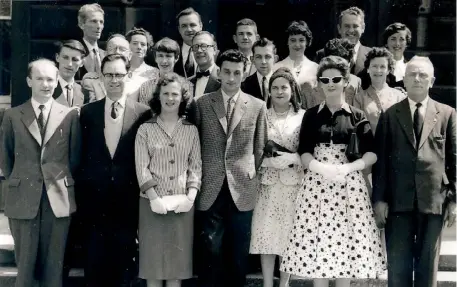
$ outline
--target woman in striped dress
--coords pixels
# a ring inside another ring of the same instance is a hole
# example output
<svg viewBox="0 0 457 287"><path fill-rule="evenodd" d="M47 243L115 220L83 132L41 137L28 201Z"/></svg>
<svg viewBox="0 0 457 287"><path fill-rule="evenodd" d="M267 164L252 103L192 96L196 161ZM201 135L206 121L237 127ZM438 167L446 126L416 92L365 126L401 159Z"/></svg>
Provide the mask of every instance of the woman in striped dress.
<svg viewBox="0 0 457 287"><path fill-rule="evenodd" d="M174 73L169 73L159 79L151 104L154 114L153 118L139 127L135 143L135 154L136 170L140 188L139 237L139 277L147 280L147 287L161 287L166 280L166 286L181 286L181 280L192 278L192 256L194 211L193 204L201 183L201 160L199 136L196 126L184 118L190 98L183 78Z"/></svg>

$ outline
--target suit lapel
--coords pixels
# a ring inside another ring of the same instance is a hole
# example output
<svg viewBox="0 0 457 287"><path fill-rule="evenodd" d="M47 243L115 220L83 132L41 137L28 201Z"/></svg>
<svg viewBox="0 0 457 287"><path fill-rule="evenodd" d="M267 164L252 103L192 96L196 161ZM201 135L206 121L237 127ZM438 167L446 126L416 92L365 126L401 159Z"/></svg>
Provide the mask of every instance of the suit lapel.
<svg viewBox="0 0 457 287"><path fill-rule="evenodd" d="M209 76L207 84L205 88L204 94L208 93L213 92L218 89L219 82L211 75L210 74L210 78Z"/></svg>
<svg viewBox="0 0 457 287"><path fill-rule="evenodd" d="M57 100L57 99L63 95L63 90L61 86L59 81L58 80L58 84L54 91L53 96L53 98Z"/></svg>
<svg viewBox="0 0 457 287"><path fill-rule="evenodd" d="M423 144L432 130L437 121L437 114L440 112L436 109L435 102L430 98L429 98L425 116L424 121L424 123L418 148L420 149Z"/></svg>
<svg viewBox="0 0 457 287"><path fill-rule="evenodd" d="M409 105L408 99L404 99L397 107L396 112L397 118L401 126L407 137L414 149L416 149L416 140L413 131L413 126L410 108Z"/></svg>
<svg viewBox="0 0 457 287"><path fill-rule="evenodd" d="M42 139L38 125L35 113L32 106L30 99L27 103L22 106L22 110L21 111L22 115L21 119L24 124L27 128L33 137L41 147L42 143Z"/></svg>
<svg viewBox="0 0 457 287"><path fill-rule="evenodd" d="M218 90L217 93L212 94L211 97L211 105L223 129L226 134L227 134L227 125L226 112L224 104L224 101L221 90Z"/></svg>
<svg viewBox="0 0 457 287"><path fill-rule="evenodd" d="M243 92L241 92L238 99L237 99L233 113L232 119L231 120L230 129L228 133L228 138L232 134L237 125L239 124L242 117L246 111L247 108L248 98Z"/></svg>
<svg viewBox="0 0 457 287"><path fill-rule="evenodd" d="M81 86L79 84L75 83L73 87L73 106L76 107L81 107L84 103L84 95L82 92Z"/></svg>
<svg viewBox="0 0 457 287"><path fill-rule="evenodd" d="M43 142L43 146L47 145L46 144L54 133L59 125L60 125L67 113L65 111L65 107L56 102L53 102L51 108L47 121L46 126L44 138Z"/></svg>

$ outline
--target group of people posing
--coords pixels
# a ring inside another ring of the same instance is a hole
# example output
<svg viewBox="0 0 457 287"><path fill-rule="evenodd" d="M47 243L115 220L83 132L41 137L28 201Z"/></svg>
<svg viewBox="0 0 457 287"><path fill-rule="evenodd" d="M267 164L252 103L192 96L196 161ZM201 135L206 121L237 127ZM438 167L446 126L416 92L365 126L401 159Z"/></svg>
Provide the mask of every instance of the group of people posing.
<svg viewBox="0 0 457 287"><path fill-rule="evenodd" d="M16 287L33 286L35 280L45 287L60 287L65 276L63 265L72 243L71 230L78 222L84 248L84 271L86 286L128 286L137 277L145 279L148 287L181 286L181 281L198 275L197 286L244 286L250 254L260 254L264 287L273 286L275 263L279 255L280 287L288 286L291 275L312 278L315 286L329 286L329 279L336 279L336 287L349 286L351 278L377 278L387 267L389 287L412 286L418 286L435 286L442 226L455 223L456 143L455 109L430 99L429 90L435 81L433 65L427 57L415 56L407 62L402 56L412 37L406 25L395 23L385 29L385 47L366 48L358 41L364 30L364 12L354 7L342 11L338 23L339 38L330 40L316 55L315 63L303 54L312 41L312 33L304 21L292 22L287 29L289 56L278 63L274 42L259 36L254 20L239 20L233 38L239 48L219 53L214 35L203 30L200 16L192 7L182 11L176 16L182 44L165 37L153 45L151 35L142 28L134 28L125 35L115 34L108 39L105 52L96 45L104 27L104 12L97 3L81 6L77 21L84 34L83 39L62 41L56 54L57 65L49 59L38 59L29 64L27 82L32 95L30 100L5 112L0 132L0 166L6 178L5 209L14 241L18 271ZM147 64L144 59L151 46L157 68Z"/></svg>

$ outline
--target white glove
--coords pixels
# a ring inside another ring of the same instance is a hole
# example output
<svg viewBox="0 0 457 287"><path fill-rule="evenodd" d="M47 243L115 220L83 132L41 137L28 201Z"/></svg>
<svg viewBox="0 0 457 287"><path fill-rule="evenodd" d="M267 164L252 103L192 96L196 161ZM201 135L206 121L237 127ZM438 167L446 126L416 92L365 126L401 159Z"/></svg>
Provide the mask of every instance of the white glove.
<svg viewBox="0 0 457 287"><path fill-rule="evenodd" d="M275 167L273 162L272 161L273 158L269 158L265 157L266 158L263 158L261 165L261 167Z"/></svg>
<svg viewBox="0 0 457 287"><path fill-rule="evenodd" d="M338 171L338 175L345 177L347 175L352 172L362 170L365 168L365 162L361 159L359 159L355 161L354 162L337 166Z"/></svg>
<svg viewBox="0 0 457 287"><path fill-rule="evenodd" d="M182 198L179 203L176 209L175 208L175 213L186 212L190 211L194 203L198 190L197 188L193 187L189 187L187 196L184 195L185 198Z"/></svg>
<svg viewBox="0 0 457 287"><path fill-rule="evenodd" d="M292 164L297 165L301 164L301 159L298 153L291 153L278 151L279 156L275 158L279 158L288 162L288 165Z"/></svg>
<svg viewBox="0 0 457 287"><path fill-rule="evenodd" d="M183 199L186 198L186 195L180 194L179 195L175 195L163 196L163 198L162 199L167 210L168 211L175 211L178 206Z"/></svg>
<svg viewBox="0 0 457 287"><path fill-rule="evenodd" d="M309 170L321 174L324 178L332 181L345 182L345 178L338 174L338 170L336 165L326 164L320 162L314 159L309 164Z"/></svg>
<svg viewBox="0 0 457 287"><path fill-rule="evenodd" d="M156 199L152 200L150 200L150 207L153 212L159 214L165 214L167 213L167 209L162 199L163 198L157 197Z"/></svg>

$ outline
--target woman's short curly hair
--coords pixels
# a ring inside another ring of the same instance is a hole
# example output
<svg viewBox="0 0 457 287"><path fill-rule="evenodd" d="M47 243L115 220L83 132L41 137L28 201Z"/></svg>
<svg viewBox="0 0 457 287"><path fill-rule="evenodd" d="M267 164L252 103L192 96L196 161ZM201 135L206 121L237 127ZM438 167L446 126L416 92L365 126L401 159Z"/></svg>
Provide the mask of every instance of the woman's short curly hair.
<svg viewBox="0 0 457 287"><path fill-rule="evenodd" d="M290 103L291 103L293 107L295 112L296 112L300 109L301 99L301 91L292 72L289 68L285 67L281 67L276 70L272 75L269 81L269 86L268 88L271 95L271 88L274 81L278 78L283 78L287 80L288 81L291 88L291 94ZM271 96L268 100L267 105L268 108L271 107Z"/></svg>
<svg viewBox="0 0 457 287"><path fill-rule="evenodd" d="M125 37L130 44L131 41L133 36L137 35L141 35L145 37L146 38L147 46L148 48L152 47L153 43L153 38L151 34L146 30L142 28L137 28L135 27L126 33Z"/></svg>
<svg viewBox="0 0 457 287"><path fill-rule="evenodd" d="M158 81L157 85L149 104L154 115L159 115L161 112L161 105L160 98L161 88L169 84L174 82L179 84L181 88L182 100L180 104L178 112L178 116L181 117L186 116L191 102L192 98L190 91L190 87L187 81L182 77L177 74L172 72L161 76Z"/></svg>
<svg viewBox="0 0 457 287"><path fill-rule="evenodd" d="M310 29L305 21L301 20L299 21L294 21L290 24L286 30L286 32L288 35L288 37L295 35L302 35L306 38L307 44L306 42L306 47L309 47L311 44L313 39L311 30Z"/></svg>
<svg viewBox="0 0 457 287"><path fill-rule="evenodd" d="M406 31L406 43L408 47L411 43L412 39L412 35L410 30L406 25L402 23L396 22L387 26L382 35L384 44L387 45L388 39L392 35L402 31Z"/></svg>
<svg viewBox="0 0 457 287"><path fill-rule="evenodd" d="M348 39L335 38L330 40L325 44L324 49L324 55L327 56L337 56L341 57L349 62L350 62L354 55L354 48L355 44L351 43Z"/></svg>
<svg viewBox="0 0 457 287"><path fill-rule="evenodd" d="M350 70L349 62L343 58L338 56L327 56L329 57L324 57L319 64L317 72L317 78L321 77L324 71L331 69L335 69L340 71L343 77L347 82L348 78L349 80Z"/></svg>
<svg viewBox="0 0 457 287"><path fill-rule="evenodd" d="M370 66L370 62L375 58L386 58L388 63L388 72L392 72L395 66L395 62L393 56L393 54L387 49L383 47L373 47L366 55L366 59L364 63L364 66L367 70Z"/></svg>

